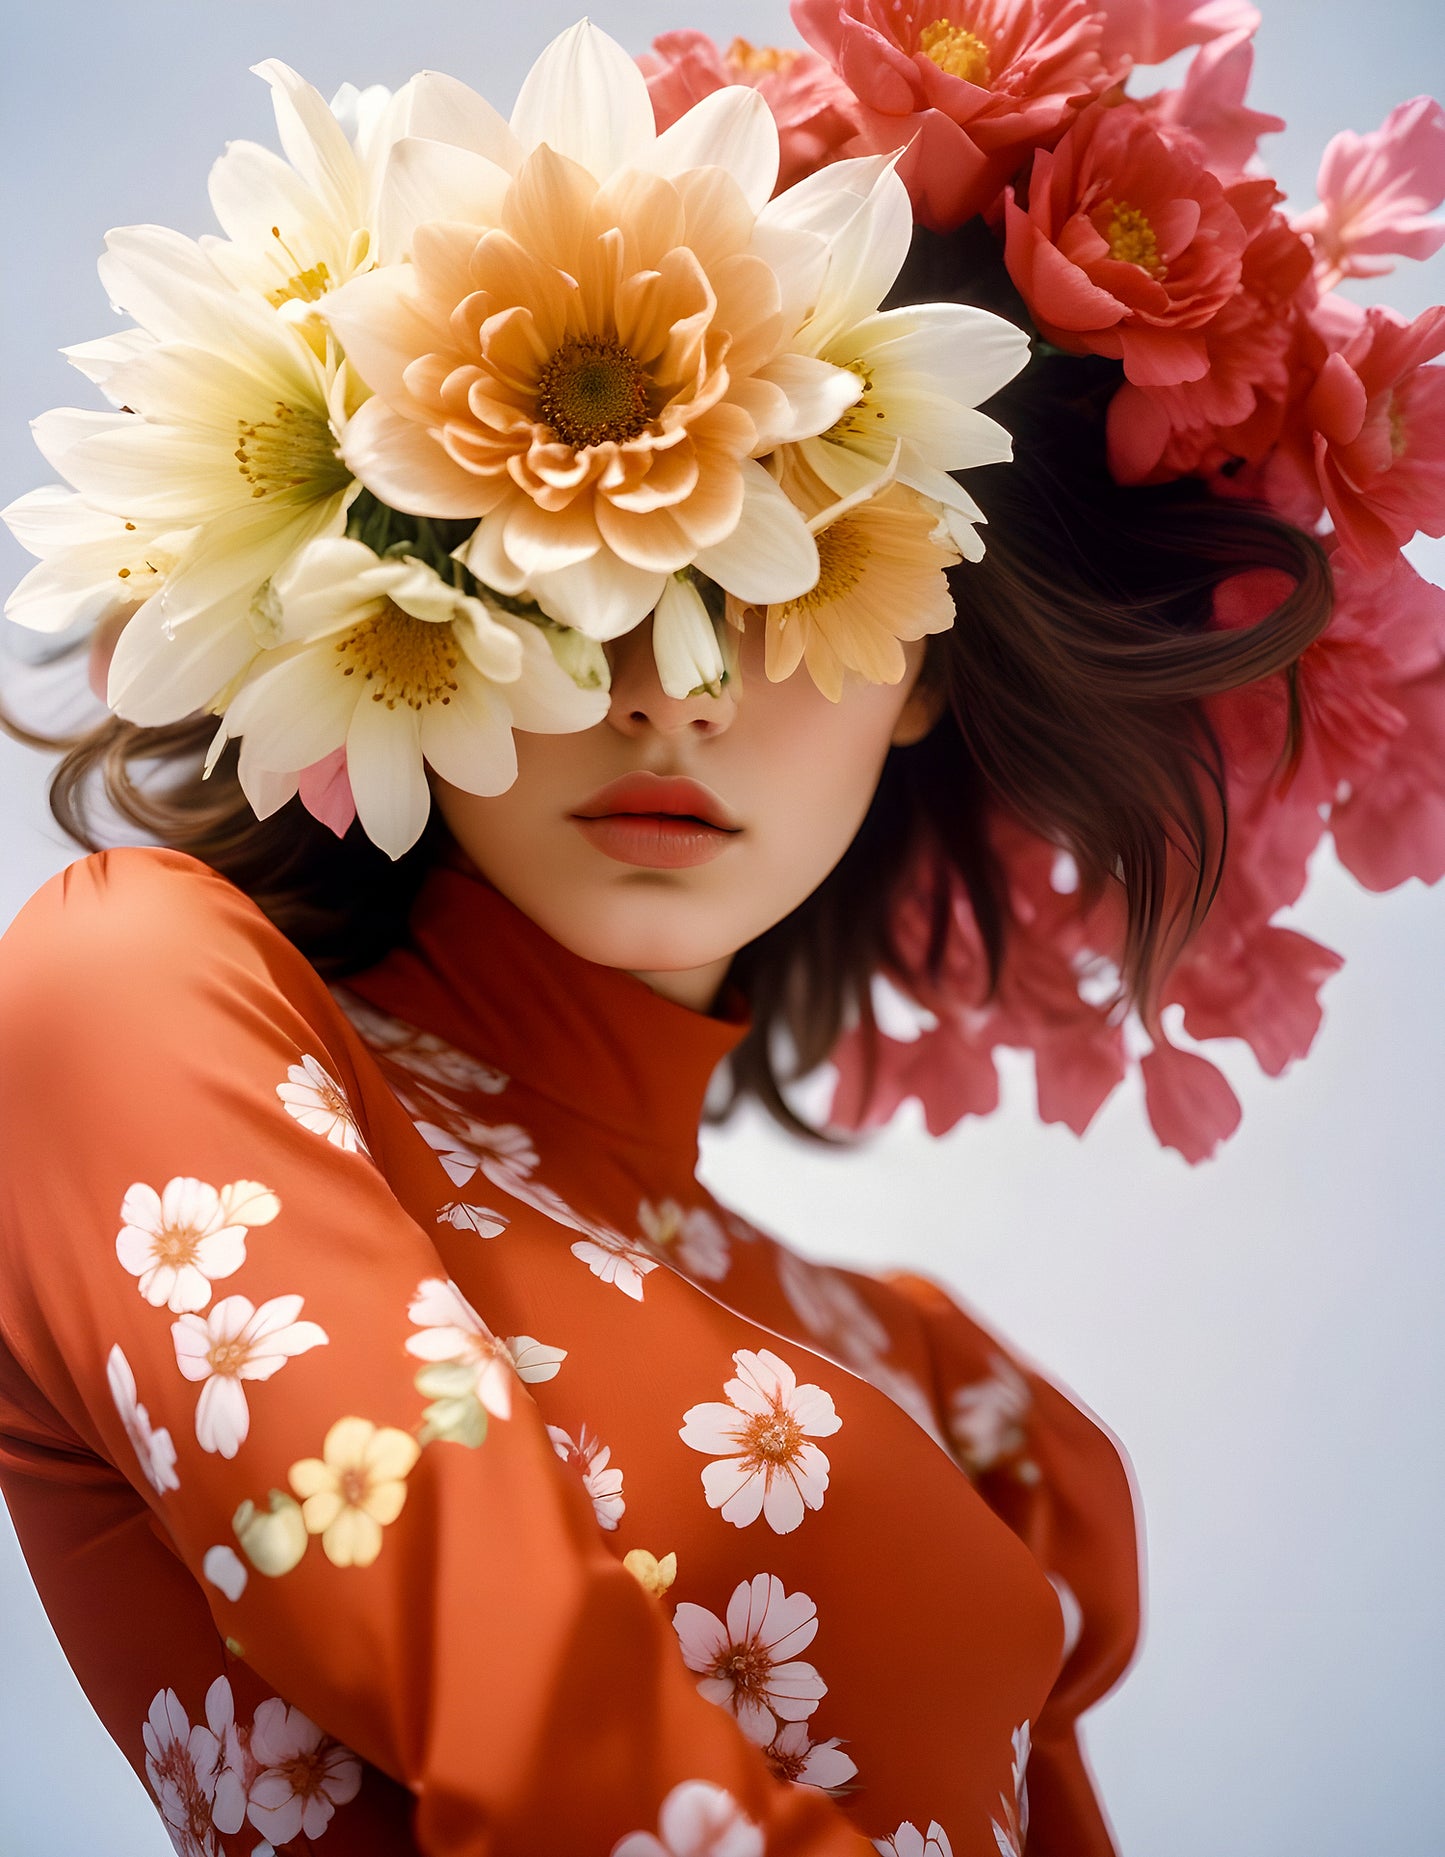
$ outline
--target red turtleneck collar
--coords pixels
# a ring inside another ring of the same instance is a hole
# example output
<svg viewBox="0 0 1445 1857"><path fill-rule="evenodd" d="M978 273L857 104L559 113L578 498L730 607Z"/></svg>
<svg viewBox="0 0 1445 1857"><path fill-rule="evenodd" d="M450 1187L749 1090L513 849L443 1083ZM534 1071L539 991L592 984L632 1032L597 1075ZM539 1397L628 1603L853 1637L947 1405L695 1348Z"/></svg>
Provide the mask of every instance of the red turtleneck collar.
<svg viewBox="0 0 1445 1857"><path fill-rule="evenodd" d="M695 1157L703 1102L712 1073L747 1032L745 1017L715 1018L668 1001L628 973L591 962L564 948L480 876L441 864L428 874L411 917L411 938L370 971L348 979L347 986L376 1006L499 1068L533 1091L633 1142Z"/></svg>

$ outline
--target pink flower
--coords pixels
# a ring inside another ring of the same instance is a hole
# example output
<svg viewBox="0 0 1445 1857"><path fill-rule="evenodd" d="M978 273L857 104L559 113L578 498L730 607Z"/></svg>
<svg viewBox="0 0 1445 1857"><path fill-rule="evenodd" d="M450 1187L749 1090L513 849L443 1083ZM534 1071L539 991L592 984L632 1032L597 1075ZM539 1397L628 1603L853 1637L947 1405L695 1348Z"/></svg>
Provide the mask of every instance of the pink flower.
<svg viewBox="0 0 1445 1857"><path fill-rule="evenodd" d="M787 1594L779 1578L761 1572L736 1587L729 1601L725 1623L703 1607L685 1601L676 1608L673 1620L686 1666L703 1677L696 1687L706 1699L732 1711L746 1737L762 1748L776 1739L783 1721L802 1721L812 1715L828 1688L812 1665L796 1658L814 1639L818 1627L816 1604L804 1593Z"/></svg>
<svg viewBox="0 0 1445 1857"><path fill-rule="evenodd" d="M1221 36L1252 35L1260 23L1260 13L1246 0L1102 0L1103 28L1099 54L1112 66L1121 61L1147 65L1161 63L1187 47L1206 43Z"/></svg>
<svg viewBox="0 0 1445 1857"><path fill-rule="evenodd" d="M1161 1144L1177 1150L1191 1165L1210 1157L1240 1124L1242 1112L1234 1091L1218 1068L1205 1058L1161 1041L1140 1060L1148 1117Z"/></svg>
<svg viewBox="0 0 1445 1857"><path fill-rule="evenodd" d="M1204 331L1239 287L1247 231L1220 182L1185 148L1163 139L1142 109L1128 103L1086 110L1053 151L1036 152L1024 207L1011 189L1006 197L1006 265L1046 339L1066 350L1121 358L1128 380L1152 389L1202 379L1210 365Z"/></svg>
<svg viewBox="0 0 1445 1857"><path fill-rule="evenodd" d="M1368 568L1386 568L1398 549L1419 530L1433 536L1445 535L1445 368L1424 365L1445 350L1445 305L1427 310L1411 324L1382 305L1370 307L1356 335L1325 358L1303 410L1312 429L1315 464L1322 495L1343 549Z"/></svg>
<svg viewBox="0 0 1445 1857"><path fill-rule="evenodd" d="M298 778L298 791L303 806L320 822L330 828L337 837L343 837L356 816L356 806L347 769L345 745L300 772Z"/></svg>
<svg viewBox="0 0 1445 1857"><path fill-rule="evenodd" d="M1331 288L1344 277L1377 276L1391 271L1395 254L1423 260L1445 243L1445 221L1428 217L1445 196L1445 111L1435 99L1423 95L1396 107L1378 130L1362 136L1347 130L1335 136L1324 151L1317 182L1320 204L1295 220L1296 229L1308 237L1314 249L1321 288Z"/></svg>
<svg viewBox="0 0 1445 1857"><path fill-rule="evenodd" d="M818 1385L797 1383L791 1367L767 1350L739 1350L733 1356L738 1375L724 1384L727 1403L707 1402L688 1409L678 1435L693 1449L717 1456L701 1473L707 1503L737 1528L746 1527L762 1515L774 1533L788 1534L799 1526L807 1509L820 1510L829 1481L830 1460L810 1439L834 1435L842 1426L830 1395Z"/></svg>
<svg viewBox="0 0 1445 1857"><path fill-rule="evenodd" d="M174 1690L167 1688L154 1696L143 1729L146 1773L178 1857L219 1857L212 1815L220 1745L208 1727L192 1726Z"/></svg>
<svg viewBox="0 0 1445 1857"><path fill-rule="evenodd" d="M1097 55L1100 19L1083 0L886 0L793 0L792 16L801 34L831 63L857 99L861 130L849 153L906 151L898 170L908 186L919 222L943 232L993 205L1001 188L1039 144L1052 141L1083 105L1101 93L1115 74Z"/></svg>
<svg viewBox="0 0 1445 1857"><path fill-rule="evenodd" d="M1323 1019L1317 993L1324 981L1343 966L1342 957L1290 929L1265 925L1246 935L1231 933L1215 916L1171 977L1169 996L1184 1005L1184 1030L1195 1039L1238 1037L1246 1040L1265 1074L1278 1077L1289 1064L1307 1054Z"/></svg>
<svg viewBox="0 0 1445 1857"><path fill-rule="evenodd" d="M1394 691L1392 699L1405 727L1368 783L1332 811L1330 825L1340 860L1366 889L1384 892L1414 876L1429 884L1445 878L1445 671L1443 667Z"/></svg>
<svg viewBox="0 0 1445 1857"><path fill-rule="evenodd" d="M1239 460L1258 466L1267 458L1283 427L1294 377L1298 300L1308 284L1311 265L1309 250L1276 209L1280 194L1269 179L1241 178L1226 187L1226 197L1249 236L1241 261L1240 287L1202 331L1208 366L1202 377L1167 386L1139 387L1126 380L1109 405L1107 425L1110 470L1118 482L1135 483L1213 471Z"/></svg>
<svg viewBox="0 0 1445 1857"><path fill-rule="evenodd" d="M697 1779L674 1786L661 1804L657 1834L640 1831L630 1833L613 1846L611 1857L764 1857L764 1834L726 1790Z"/></svg>
<svg viewBox="0 0 1445 1857"><path fill-rule="evenodd" d="M575 1470L582 1480L592 1504L598 1525L605 1530L615 1532L626 1506L622 1492L624 1479L622 1470L610 1466L610 1448L602 1445L584 1424L575 1440L562 1428L548 1424L547 1431L557 1456Z"/></svg>
<svg viewBox="0 0 1445 1857"><path fill-rule="evenodd" d="M309 1839L319 1838L327 1828L337 1807L352 1800L361 1788L362 1770L358 1756L323 1732L299 1710L273 1697L257 1706L248 1751L261 1770L249 1786L248 1819L274 1846L283 1844L303 1834Z"/></svg>
<svg viewBox="0 0 1445 1857"><path fill-rule="evenodd" d="M758 89L777 121L781 155L778 190L785 189L834 158L857 131L855 100L828 63L814 52L754 46L736 37L724 52L704 32L689 28L664 33L653 41L653 50L637 60L647 79L659 133L667 129L692 106L720 87L742 84Z"/></svg>
<svg viewBox="0 0 1445 1857"><path fill-rule="evenodd" d="M1210 41L1192 57L1181 86L1144 99L1159 123L1190 134L1209 168L1224 181L1242 174L1256 154L1259 136L1284 130L1284 119L1249 108L1244 101L1252 73L1254 47L1248 34L1238 33Z"/></svg>

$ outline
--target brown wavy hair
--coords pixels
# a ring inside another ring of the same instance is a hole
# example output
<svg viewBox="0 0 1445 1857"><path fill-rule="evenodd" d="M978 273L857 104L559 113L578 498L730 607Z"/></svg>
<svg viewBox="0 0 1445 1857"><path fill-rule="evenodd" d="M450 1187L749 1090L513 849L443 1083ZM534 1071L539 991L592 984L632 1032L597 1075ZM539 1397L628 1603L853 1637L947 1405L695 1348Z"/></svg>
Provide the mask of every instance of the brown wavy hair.
<svg viewBox="0 0 1445 1857"><path fill-rule="evenodd" d="M1037 348L1028 369L987 407L1014 435L1015 462L969 472L968 487L988 514L985 558L951 572L958 621L930 642L923 673L942 700L940 719L920 743L890 751L870 811L840 863L804 903L736 955L731 976L750 1002L754 1026L731 1059L730 1102L753 1095L792 1131L813 1134L786 1101L785 1086L826 1058L853 1014L873 1033L869 979L878 970L921 988L940 970L954 894L961 885L977 924L993 988L1009 955L1010 902L989 827L1004 812L1074 857L1085 902L1116 886L1124 903L1123 994L1147 1010L1171 961L1209 908L1225 856L1227 821L1220 754L1203 706L1209 696L1277 673L1288 679L1294 730L1294 664L1328 622L1332 601L1328 563L1316 540L1260 507L1215 496L1198 480L1124 489L1108 477L1103 414L1121 376L1117 363ZM450 842L437 813L415 848L393 863L355 826L340 840L294 802L264 822L254 818L236 779L234 744L206 782L200 768L214 718L144 728L113 717L73 739L43 735L2 717L12 735L63 754L49 787L52 814L85 849L102 845L94 803L100 794L130 827L200 859L240 887L327 977L364 970L402 939L424 873ZM964 300L1027 323L987 231L979 224L946 238L919 231L891 301ZM1213 591L1226 579L1259 568L1283 572L1293 591L1251 628L1212 630ZM895 945L894 901L921 866L932 871L934 933L919 965Z"/></svg>

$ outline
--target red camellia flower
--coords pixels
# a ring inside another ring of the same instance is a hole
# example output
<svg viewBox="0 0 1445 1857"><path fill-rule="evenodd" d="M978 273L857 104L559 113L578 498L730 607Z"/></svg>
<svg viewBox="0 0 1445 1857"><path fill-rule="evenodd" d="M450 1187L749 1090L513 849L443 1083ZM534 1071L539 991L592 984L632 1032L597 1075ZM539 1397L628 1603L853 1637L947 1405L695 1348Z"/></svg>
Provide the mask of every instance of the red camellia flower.
<svg viewBox="0 0 1445 1857"><path fill-rule="evenodd" d="M1436 306L1410 323L1385 306L1372 306L1345 345L1326 356L1302 411L1313 432L1314 459L1322 495L1343 548L1364 565L1381 569L1419 529L1434 537L1445 533L1445 367L1425 366L1445 349L1445 306Z"/></svg>
<svg viewBox="0 0 1445 1857"><path fill-rule="evenodd" d="M1079 109L1124 73L1103 63L1096 50L1102 27L1100 14L1084 0L793 0L792 17L802 36L828 60L857 99L861 129L848 154L906 150L897 170L909 188L918 222L945 232L991 207L1005 183L1020 170L1032 148L1053 140Z"/></svg>
<svg viewBox="0 0 1445 1857"><path fill-rule="evenodd" d="M1210 365L1205 330L1239 289L1247 232L1224 187L1184 143L1164 138L1138 106L1125 103L1086 109L1054 150L1035 153L1024 206L1011 188L1006 196L1006 264L1043 336L1061 349L1122 359L1127 379L1139 387L1160 388L1203 379Z"/></svg>
<svg viewBox="0 0 1445 1857"><path fill-rule="evenodd" d="M1186 474L1215 472L1240 460L1252 465L1261 464L1280 435L1293 377L1292 362L1298 327L1296 300L1311 273L1311 250L1277 210L1279 192L1267 177L1234 181L1225 192L1250 237L1242 259L1240 287L1202 331L1209 365L1201 378L1149 389L1125 382L1111 399L1107 419L1108 458L1112 475L1121 483L1168 480Z"/></svg>
<svg viewBox="0 0 1445 1857"><path fill-rule="evenodd" d="M776 192L784 190L837 155L858 131L855 100L830 65L815 52L754 46L737 37L724 50L699 29L677 29L655 38L652 51L637 60L646 78L659 134L705 97L728 85L746 85L760 90L778 124L781 159Z"/></svg>

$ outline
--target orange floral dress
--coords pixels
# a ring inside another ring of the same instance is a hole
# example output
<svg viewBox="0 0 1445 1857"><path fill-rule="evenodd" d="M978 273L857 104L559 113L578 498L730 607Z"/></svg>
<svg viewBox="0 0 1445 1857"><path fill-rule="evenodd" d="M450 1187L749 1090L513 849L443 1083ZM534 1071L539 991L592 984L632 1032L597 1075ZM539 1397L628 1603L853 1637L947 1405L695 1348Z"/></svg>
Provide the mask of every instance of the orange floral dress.
<svg viewBox="0 0 1445 1857"><path fill-rule="evenodd" d="M1113 1848L1076 1742L1075 1719L1125 1668L1137 1633L1137 1547L1129 1483L1117 1446L927 1280L826 1269L717 1206L695 1180L697 1124L709 1076L741 1028L673 1006L629 977L571 956L480 880L444 867L426 879L406 946L334 992L242 895L202 866L170 852L126 850L80 861L36 896L0 946L0 1483L48 1614L97 1712L150 1790L183 1857L282 1851L539 1857L1009 1857L1105 1857Z"/></svg>

